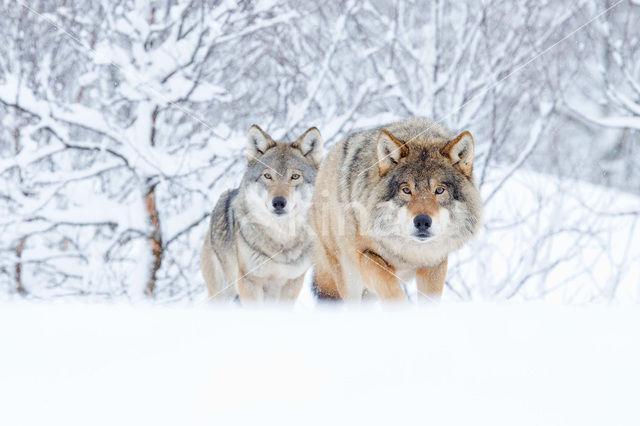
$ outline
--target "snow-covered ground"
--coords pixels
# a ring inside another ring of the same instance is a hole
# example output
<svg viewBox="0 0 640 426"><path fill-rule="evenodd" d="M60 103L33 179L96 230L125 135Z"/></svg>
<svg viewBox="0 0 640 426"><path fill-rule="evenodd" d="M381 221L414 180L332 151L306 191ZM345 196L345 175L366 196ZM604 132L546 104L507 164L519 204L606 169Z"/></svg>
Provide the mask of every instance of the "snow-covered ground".
<svg viewBox="0 0 640 426"><path fill-rule="evenodd" d="M45 304L12 303L0 306L0 425L60 425L327 424L371 424L640 425L638 405L640 374L640 310L630 306L556 306L540 303L485 304L474 302L396 310L377 306L347 309L343 307L247 310L215 306L172 307Z"/></svg>

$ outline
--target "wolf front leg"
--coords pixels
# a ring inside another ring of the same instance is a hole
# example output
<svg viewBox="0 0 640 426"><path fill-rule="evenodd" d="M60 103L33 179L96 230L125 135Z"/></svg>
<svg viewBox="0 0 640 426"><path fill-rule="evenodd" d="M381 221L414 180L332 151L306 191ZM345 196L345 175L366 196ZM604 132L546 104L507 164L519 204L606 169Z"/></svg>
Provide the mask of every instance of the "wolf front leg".
<svg viewBox="0 0 640 426"><path fill-rule="evenodd" d="M437 266L422 268L417 271L416 276L418 295L421 300L433 301L437 301L440 299L443 289L446 276L448 259L446 257L445 260Z"/></svg>
<svg viewBox="0 0 640 426"><path fill-rule="evenodd" d="M374 252L368 250L364 250L359 253L359 264L360 274L366 286L374 291L382 301L406 301L407 297L395 272L394 268L390 265L382 258Z"/></svg>
<svg viewBox="0 0 640 426"><path fill-rule="evenodd" d="M245 275L238 280L237 285L238 296L241 303L244 304L251 304L262 303L264 300L264 289L262 279L255 278Z"/></svg>
<svg viewBox="0 0 640 426"><path fill-rule="evenodd" d="M296 278L286 281L282 287L280 291L280 301L285 302L295 302L298 297L304 281L305 274L303 274Z"/></svg>

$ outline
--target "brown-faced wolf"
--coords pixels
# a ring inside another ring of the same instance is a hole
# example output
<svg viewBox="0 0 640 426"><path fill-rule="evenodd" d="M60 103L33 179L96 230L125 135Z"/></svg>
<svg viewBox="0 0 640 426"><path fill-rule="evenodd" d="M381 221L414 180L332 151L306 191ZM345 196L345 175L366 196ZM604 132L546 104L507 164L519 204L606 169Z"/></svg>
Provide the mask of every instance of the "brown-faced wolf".
<svg viewBox="0 0 640 426"><path fill-rule="evenodd" d="M407 300L401 283L416 277L419 295L438 298L442 291L446 274L448 253L458 248L478 231L481 218L481 200L472 178L474 143L471 134L466 131L456 136L441 126L426 119L416 118L351 135L334 146L325 158L318 174L310 217L317 239L314 248L314 289L319 296L359 301L366 289L384 300Z"/></svg>
<svg viewBox="0 0 640 426"><path fill-rule="evenodd" d="M241 302L260 302L266 299L276 301L295 300L300 290L305 273L311 264L311 250L312 232L308 224L308 212L311 202L314 183L321 158L321 135L317 128L310 128L294 143L276 142L255 124L248 132L247 150L248 166L239 188L227 191L220 198L211 215L210 225L204 241L201 259L203 272L210 299L229 299L238 296Z"/></svg>

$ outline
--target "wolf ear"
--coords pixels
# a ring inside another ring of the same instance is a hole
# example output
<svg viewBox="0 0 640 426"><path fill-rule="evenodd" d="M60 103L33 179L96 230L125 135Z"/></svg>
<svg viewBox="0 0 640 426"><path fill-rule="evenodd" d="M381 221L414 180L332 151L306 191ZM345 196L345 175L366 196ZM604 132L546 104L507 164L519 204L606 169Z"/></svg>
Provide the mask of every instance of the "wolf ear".
<svg viewBox="0 0 640 426"><path fill-rule="evenodd" d="M273 148L276 144L271 137L258 126L254 124L249 130L247 134L247 157L250 162L259 158L270 148Z"/></svg>
<svg viewBox="0 0 640 426"><path fill-rule="evenodd" d="M305 157L308 156L318 165L320 164L322 157L322 138L319 130L315 127L311 127L301 136L298 139L293 145L294 147L299 149Z"/></svg>
<svg viewBox="0 0 640 426"><path fill-rule="evenodd" d="M252 125L248 132L247 139L247 155L249 162L256 160L265 153L268 149L273 147L276 145L269 135L263 131L258 125Z"/></svg>
<svg viewBox="0 0 640 426"><path fill-rule="evenodd" d="M405 144L394 136L387 130L381 130L378 137L377 144L377 153L379 170L380 176L384 176L393 166L397 164L400 159L408 155L408 149Z"/></svg>
<svg viewBox="0 0 640 426"><path fill-rule="evenodd" d="M442 149L442 154L448 157L452 161L453 165L458 167L467 177L471 177L472 173L474 150L474 141L472 136L469 131L464 131L455 138L447 143Z"/></svg>

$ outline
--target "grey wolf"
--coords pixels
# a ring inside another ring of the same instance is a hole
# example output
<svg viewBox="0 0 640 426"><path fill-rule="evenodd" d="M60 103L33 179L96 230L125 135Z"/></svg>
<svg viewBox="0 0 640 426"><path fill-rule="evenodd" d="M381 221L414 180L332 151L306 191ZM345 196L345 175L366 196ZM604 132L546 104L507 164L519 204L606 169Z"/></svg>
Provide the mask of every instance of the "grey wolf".
<svg viewBox="0 0 640 426"><path fill-rule="evenodd" d="M309 129L293 143L276 142L256 124L249 129L247 140L247 169L239 187L222 194L211 215L209 228L205 237L201 257L202 269L210 299L233 299L237 296L241 303L272 301L291 301L297 298L306 272L311 264L311 249L312 231L308 225L308 213L311 203L314 184L322 155L321 150L322 140L319 130L314 127Z"/></svg>
<svg viewBox="0 0 640 426"><path fill-rule="evenodd" d="M468 130L455 135L440 125L423 118L416 118L353 134L335 145L326 156L318 173L310 216L312 226L317 236L314 246L314 288L319 297L360 301L364 292L376 294L381 300L403 301L407 298L401 283L415 277L419 294L425 298L439 298L445 282L448 254L475 235L481 223L481 198L472 178L474 142Z"/></svg>

